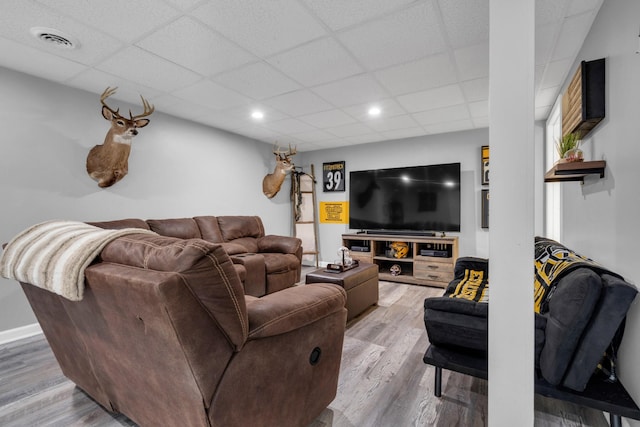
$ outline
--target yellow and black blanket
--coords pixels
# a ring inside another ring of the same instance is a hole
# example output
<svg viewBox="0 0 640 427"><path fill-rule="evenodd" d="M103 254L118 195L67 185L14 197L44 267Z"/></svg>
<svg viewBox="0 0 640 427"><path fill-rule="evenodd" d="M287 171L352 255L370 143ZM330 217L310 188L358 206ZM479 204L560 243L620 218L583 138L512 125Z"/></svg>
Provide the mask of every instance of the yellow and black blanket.
<svg viewBox="0 0 640 427"><path fill-rule="evenodd" d="M558 280L566 274L577 268L588 268L594 271L598 274L606 273L621 278L619 275L608 270L589 258L583 256L553 240L541 237L536 237L535 242L534 279L534 310L538 313L543 313L547 311L547 304L554 290Z"/></svg>

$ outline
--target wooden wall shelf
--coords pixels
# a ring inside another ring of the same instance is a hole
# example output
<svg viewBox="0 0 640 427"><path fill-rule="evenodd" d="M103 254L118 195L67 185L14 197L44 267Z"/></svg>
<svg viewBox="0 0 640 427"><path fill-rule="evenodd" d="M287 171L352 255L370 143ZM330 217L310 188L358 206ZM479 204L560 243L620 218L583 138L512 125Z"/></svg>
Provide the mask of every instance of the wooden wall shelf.
<svg viewBox="0 0 640 427"><path fill-rule="evenodd" d="M606 165L606 161L584 161L582 162L576 162L556 163L545 175L545 182L583 181L586 175L596 174L603 178Z"/></svg>

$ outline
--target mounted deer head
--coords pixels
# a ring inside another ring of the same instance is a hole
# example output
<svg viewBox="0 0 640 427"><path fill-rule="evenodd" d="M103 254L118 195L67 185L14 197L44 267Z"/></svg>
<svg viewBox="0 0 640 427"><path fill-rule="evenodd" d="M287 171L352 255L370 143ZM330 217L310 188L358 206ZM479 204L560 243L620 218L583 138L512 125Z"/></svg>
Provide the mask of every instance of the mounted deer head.
<svg viewBox="0 0 640 427"><path fill-rule="evenodd" d="M130 152L132 138L138 134L137 129L146 126L150 121L144 117L151 115L154 111L154 106L150 104L141 96L144 112L134 117L129 109L129 119L121 116L118 109L114 111L104 102L107 98L115 93L117 89L108 87L100 97L102 108L102 114L105 119L111 122L111 127L106 136L103 144L94 146L87 155L86 166L88 174L97 182L100 187L109 187L122 179L128 172L128 159Z"/></svg>
<svg viewBox="0 0 640 427"><path fill-rule="evenodd" d="M280 151L276 144L273 152L276 157L276 163L274 172L265 176L263 180L263 192L267 198L273 198L278 193L285 178L288 172L290 172L294 167L291 157L296 154L296 147L292 149L289 144L289 151Z"/></svg>

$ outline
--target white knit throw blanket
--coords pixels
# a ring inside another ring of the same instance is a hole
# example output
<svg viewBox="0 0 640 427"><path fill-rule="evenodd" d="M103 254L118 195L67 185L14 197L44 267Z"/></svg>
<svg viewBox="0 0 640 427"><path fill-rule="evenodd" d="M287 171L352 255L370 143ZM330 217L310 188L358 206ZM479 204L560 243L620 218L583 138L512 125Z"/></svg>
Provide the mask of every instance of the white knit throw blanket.
<svg viewBox="0 0 640 427"><path fill-rule="evenodd" d="M130 234L145 233L156 234L149 230L134 228L115 230L103 229L80 222L68 221L47 221L30 227L13 238L6 247L0 259L0 276L13 279L43 288L76 302L83 298L85 269L99 254L108 243L121 236Z"/></svg>

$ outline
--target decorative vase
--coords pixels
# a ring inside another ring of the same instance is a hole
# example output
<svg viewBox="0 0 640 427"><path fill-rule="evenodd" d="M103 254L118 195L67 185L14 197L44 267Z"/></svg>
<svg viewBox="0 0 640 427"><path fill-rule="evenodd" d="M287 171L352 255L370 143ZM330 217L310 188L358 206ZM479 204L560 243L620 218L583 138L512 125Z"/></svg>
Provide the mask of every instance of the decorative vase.
<svg viewBox="0 0 640 427"><path fill-rule="evenodd" d="M562 159L566 162L580 162L584 160L582 150L578 148L568 150L564 155Z"/></svg>

